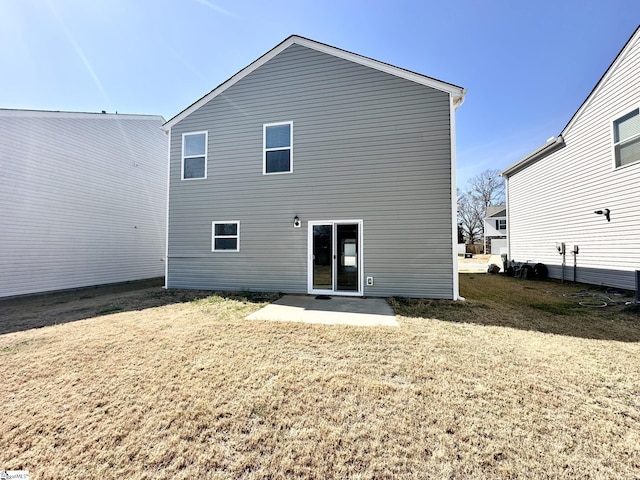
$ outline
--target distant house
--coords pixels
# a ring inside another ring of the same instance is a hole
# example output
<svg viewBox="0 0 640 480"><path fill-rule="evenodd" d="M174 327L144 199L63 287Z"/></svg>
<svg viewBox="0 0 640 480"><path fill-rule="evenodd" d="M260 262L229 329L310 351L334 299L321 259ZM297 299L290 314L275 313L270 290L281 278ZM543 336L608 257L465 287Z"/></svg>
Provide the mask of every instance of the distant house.
<svg viewBox="0 0 640 480"><path fill-rule="evenodd" d="M290 293L383 296L393 295L457 299L458 295L455 166L455 112L465 96L463 88L298 36L291 36L166 123L165 128L171 133L167 281L168 288L198 288L228 290L270 290Z"/></svg>
<svg viewBox="0 0 640 480"><path fill-rule="evenodd" d="M500 205L498 206L491 206L487 207L486 217L483 220L484 243L485 253L498 254L507 253L507 226L506 205Z"/></svg>
<svg viewBox="0 0 640 480"><path fill-rule="evenodd" d="M573 279L575 273L576 281L631 289L635 289L640 266L640 27L632 36L581 106L560 134L502 172L507 181L509 257L514 260L546 263L551 277Z"/></svg>
<svg viewBox="0 0 640 480"><path fill-rule="evenodd" d="M167 139L161 127L165 119L159 116L82 113L0 109L0 294L4 297L156 277L164 275L167 173L166 158Z"/></svg>

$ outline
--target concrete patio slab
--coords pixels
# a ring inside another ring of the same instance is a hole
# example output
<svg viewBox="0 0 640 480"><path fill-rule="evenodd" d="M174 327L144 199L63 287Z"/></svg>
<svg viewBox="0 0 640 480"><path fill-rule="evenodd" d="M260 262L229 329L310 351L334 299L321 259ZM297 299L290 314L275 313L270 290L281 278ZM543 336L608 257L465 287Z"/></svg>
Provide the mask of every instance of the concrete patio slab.
<svg viewBox="0 0 640 480"><path fill-rule="evenodd" d="M284 321L323 324L336 324L358 326L390 326L395 327L399 326L393 310L385 300L380 298L360 298L332 296L327 299L310 295L286 295L281 298L248 316L246 320Z"/></svg>

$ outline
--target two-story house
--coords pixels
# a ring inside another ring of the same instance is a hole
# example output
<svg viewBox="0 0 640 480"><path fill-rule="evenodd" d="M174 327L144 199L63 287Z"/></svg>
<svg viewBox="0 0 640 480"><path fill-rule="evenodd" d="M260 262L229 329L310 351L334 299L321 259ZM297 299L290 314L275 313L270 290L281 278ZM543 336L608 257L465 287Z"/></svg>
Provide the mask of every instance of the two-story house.
<svg viewBox="0 0 640 480"><path fill-rule="evenodd" d="M507 226L506 205L500 205L496 206L487 206L486 216L483 220L484 246L485 253L490 254L498 255L503 253L507 253Z"/></svg>
<svg viewBox="0 0 640 480"><path fill-rule="evenodd" d="M285 293L458 298L455 166L455 113L466 95L463 88L299 36L291 36L167 122L164 127L170 134L169 168L170 174L166 287L226 290L265 290Z"/></svg>

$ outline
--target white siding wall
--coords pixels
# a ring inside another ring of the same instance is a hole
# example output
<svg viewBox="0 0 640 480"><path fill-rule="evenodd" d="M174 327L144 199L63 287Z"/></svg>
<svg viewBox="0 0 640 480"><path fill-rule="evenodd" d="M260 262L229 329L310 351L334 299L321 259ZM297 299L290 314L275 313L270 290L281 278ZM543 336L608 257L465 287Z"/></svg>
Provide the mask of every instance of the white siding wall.
<svg viewBox="0 0 640 480"><path fill-rule="evenodd" d="M496 222L498 220L506 220L506 217L493 217L488 219L484 219L484 237L495 237L506 236L507 232L506 230L499 230L495 228Z"/></svg>
<svg viewBox="0 0 640 480"><path fill-rule="evenodd" d="M563 134L566 146L508 178L510 259L518 261L530 260L550 265L553 276L559 276L561 259L555 248L556 242L565 242L567 246L567 263L572 265L573 259L568 253L574 244L581 248L577 259L578 281L634 289L635 285L633 270L640 270L640 162L615 169L612 145L612 120L640 104L640 43L636 34L635 42L629 44L620 60L582 110ZM607 222L604 216L594 214L595 209L611 209L611 222ZM567 270L567 278L572 278L572 271Z"/></svg>
<svg viewBox="0 0 640 480"><path fill-rule="evenodd" d="M161 129L163 117L105 114L89 114L0 110L0 284L0 297L157 277L164 275L167 170L166 161L167 138Z"/></svg>

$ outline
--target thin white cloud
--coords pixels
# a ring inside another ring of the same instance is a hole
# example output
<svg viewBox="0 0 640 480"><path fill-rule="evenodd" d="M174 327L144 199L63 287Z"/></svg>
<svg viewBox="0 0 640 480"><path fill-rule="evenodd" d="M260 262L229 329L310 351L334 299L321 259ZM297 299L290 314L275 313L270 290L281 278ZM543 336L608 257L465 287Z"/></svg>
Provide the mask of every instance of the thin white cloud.
<svg viewBox="0 0 640 480"><path fill-rule="evenodd" d="M206 6L211 9L217 12L230 17L235 18L239 18L235 14L229 11L222 8L208 0L195 0L196 2Z"/></svg>
<svg viewBox="0 0 640 480"><path fill-rule="evenodd" d="M47 0L47 4L58 22L67 39L71 44L77 54L106 102L111 105L111 100L108 95L100 80L79 44L76 41L74 37L66 25L63 19L51 1L52 0Z"/></svg>

